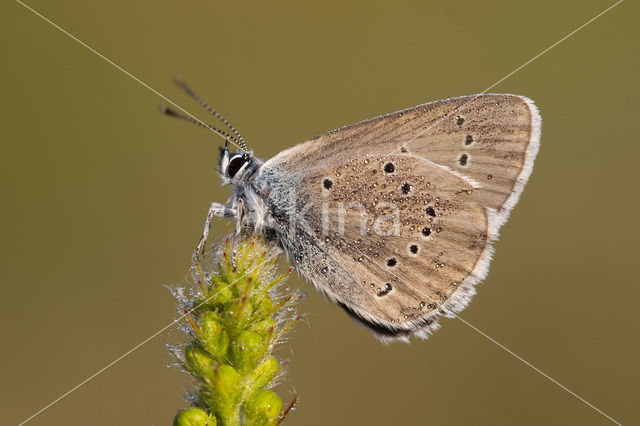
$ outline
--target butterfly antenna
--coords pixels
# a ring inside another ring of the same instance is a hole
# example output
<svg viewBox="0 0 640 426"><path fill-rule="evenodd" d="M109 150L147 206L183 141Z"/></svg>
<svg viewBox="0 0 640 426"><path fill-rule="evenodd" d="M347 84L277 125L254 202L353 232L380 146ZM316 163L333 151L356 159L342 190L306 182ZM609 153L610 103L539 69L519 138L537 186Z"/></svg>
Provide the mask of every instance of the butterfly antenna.
<svg viewBox="0 0 640 426"><path fill-rule="evenodd" d="M228 127L236 137L240 144L242 149L246 152L248 152L248 148L244 139L237 129L225 118L221 114L216 111L209 105L190 88L180 77L174 76L173 81L177 85L187 93L191 97L195 100L210 113Z"/></svg>
<svg viewBox="0 0 640 426"><path fill-rule="evenodd" d="M212 131L226 139L228 146L229 141L246 151L246 145L242 143L236 138L223 130L210 125L189 116L182 114L167 106L161 105L159 108L162 113L169 116L182 119L186 121L208 129Z"/></svg>

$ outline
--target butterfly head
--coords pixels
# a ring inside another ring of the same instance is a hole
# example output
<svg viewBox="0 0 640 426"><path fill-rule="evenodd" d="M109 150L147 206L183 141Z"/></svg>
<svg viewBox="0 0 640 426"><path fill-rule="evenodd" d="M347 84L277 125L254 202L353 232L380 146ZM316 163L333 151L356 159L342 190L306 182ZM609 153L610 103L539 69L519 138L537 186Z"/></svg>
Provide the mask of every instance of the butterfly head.
<svg viewBox="0 0 640 426"><path fill-rule="evenodd" d="M220 146L218 160L218 172L223 184L229 184L238 183L246 177L252 175L258 168L260 161L255 158L252 152L244 152L240 151L234 152L229 151L228 145L221 147Z"/></svg>

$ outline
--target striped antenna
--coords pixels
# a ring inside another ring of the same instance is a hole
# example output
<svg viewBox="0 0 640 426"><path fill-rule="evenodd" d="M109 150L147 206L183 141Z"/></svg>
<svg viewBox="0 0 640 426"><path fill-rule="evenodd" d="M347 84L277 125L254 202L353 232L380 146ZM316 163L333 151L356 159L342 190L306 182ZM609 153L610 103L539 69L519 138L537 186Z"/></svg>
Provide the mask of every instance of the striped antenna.
<svg viewBox="0 0 640 426"><path fill-rule="evenodd" d="M200 97L178 76L174 76L173 81L177 85L187 93L191 97L195 100L210 113L228 127L236 137L242 149L246 152L248 152L248 148L244 139L237 129L226 119L222 115L216 111L211 107Z"/></svg>
<svg viewBox="0 0 640 426"><path fill-rule="evenodd" d="M240 147L247 152L245 144L240 142L238 139L226 132L218 128L212 126L201 121L186 115L182 114L167 106L161 105L159 108L161 112L169 116L182 119L186 121L208 129L212 131L226 139L228 144L229 141Z"/></svg>

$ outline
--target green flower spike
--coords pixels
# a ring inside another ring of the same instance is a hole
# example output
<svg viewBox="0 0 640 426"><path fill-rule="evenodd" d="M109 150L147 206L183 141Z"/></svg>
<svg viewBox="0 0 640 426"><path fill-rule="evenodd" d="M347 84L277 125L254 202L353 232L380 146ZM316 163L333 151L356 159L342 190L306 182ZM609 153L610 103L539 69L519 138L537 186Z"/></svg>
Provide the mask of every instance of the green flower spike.
<svg viewBox="0 0 640 426"><path fill-rule="evenodd" d="M196 379L196 390L186 398L194 407L179 411L174 420L174 426L222 426L253 425L268 426L280 424L295 405L296 399L283 411L281 398L270 389L282 374L280 363L272 355L274 347L300 318L293 308L300 299L300 293L281 287L282 281L292 270L276 277L277 250L258 241L228 239L223 250L194 261L189 279L192 288L174 288L174 294L179 302L179 311L185 322L182 328L192 340L183 345L168 347L182 368Z"/></svg>

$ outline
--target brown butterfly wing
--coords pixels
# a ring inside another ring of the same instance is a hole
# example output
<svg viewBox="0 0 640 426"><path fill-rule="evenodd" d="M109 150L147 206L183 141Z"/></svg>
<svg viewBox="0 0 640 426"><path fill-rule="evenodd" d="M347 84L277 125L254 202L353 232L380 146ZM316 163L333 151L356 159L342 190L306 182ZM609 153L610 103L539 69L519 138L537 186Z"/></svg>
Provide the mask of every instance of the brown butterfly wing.
<svg viewBox="0 0 640 426"><path fill-rule="evenodd" d="M531 170L539 138L539 116L530 100L512 95L478 95L435 102L360 123L331 132L287 150L265 163L263 170L277 169L281 180L295 183L296 201L306 224L286 234L284 246L302 273L318 288L375 331L384 339L404 338L412 332L424 337L437 326L437 317L462 310L474 292L473 286L486 275L491 254L491 243L518 197ZM389 203L399 211L398 225L393 228L393 209L385 209L384 203Z"/></svg>

